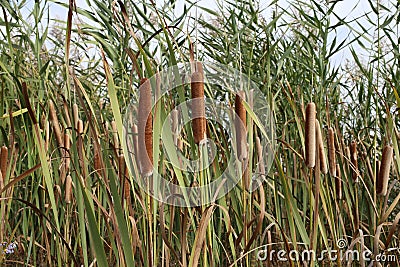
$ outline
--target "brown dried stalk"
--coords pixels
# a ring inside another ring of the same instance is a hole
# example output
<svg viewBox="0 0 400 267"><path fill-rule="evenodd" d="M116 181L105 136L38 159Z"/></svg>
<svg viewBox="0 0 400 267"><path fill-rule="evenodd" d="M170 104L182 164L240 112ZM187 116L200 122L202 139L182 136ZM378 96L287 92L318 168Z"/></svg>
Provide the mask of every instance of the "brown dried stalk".
<svg viewBox="0 0 400 267"><path fill-rule="evenodd" d="M334 131L332 127L329 127L328 130L328 157L330 174L331 176L335 176L337 173L336 167L337 167L336 161L335 146L335 136Z"/></svg>

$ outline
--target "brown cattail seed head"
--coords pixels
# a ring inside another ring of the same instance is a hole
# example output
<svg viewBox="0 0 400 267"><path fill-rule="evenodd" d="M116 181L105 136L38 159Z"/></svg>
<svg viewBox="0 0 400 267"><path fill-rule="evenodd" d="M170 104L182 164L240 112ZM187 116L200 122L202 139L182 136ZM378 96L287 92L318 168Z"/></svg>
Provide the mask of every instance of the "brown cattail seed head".
<svg viewBox="0 0 400 267"><path fill-rule="evenodd" d="M337 176L335 178L335 184L337 197L338 199L342 199L342 182L341 177L339 164L337 164L335 168L336 170L336 174L333 176Z"/></svg>
<svg viewBox="0 0 400 267"><path fill-rule="evenodd" d="M2 146L0 150L0 170L3 180L6 176L6 174L8 163L8 148L6 146Z"/></svg>
<svg viewBox="0 0 400 267"><path fill-rule="evenodd" d="M101 168L102 170L101 164L100 151L98 150L98 146L95 144L93 144L94 152L94 169L98 174L100 177L101 173Z"/></svg>
<svg viewBox="0 0 400 267"><path fill-rule="evenodd" d="M50 121L52 122L55 135L58 144L61 148L64 145L62 140L62 136L60 127L57 116L53 101L51 100L49 100L49 107Z"/></svg>
<svg viewBox="0 0 400 267"><path fill-rule="evenodd" d="M328 153L329 167L331 176L335 176L337 172L336 171L336 163L335 144L335 140L334 131L332 127L329 127L328 130Z"/></svg>
<svg viewBox="0 0 400 267"><path fill-rule="evenodd" d="M84 125L83 121L79 119L78 122L77 126L77 130L79 135L82 135L84 131Z"/></svg>
<svg viewBox="0 0 400 267"><path fill-rule="evenodd" d="M388 145L386 145L382 153L382 158L378 176L377 185L377 194L385 196L387 193L388 184L390 171L391 163L393 155L393 147Z"/></svg>
<svg viewBox="0 0 400 267"><path fill-rule="evenodd" d="M206 123L205 112L204 91L204 87L203 74L199 72L193 72L191 79L191 89L192 103L191 101L192 109L192 115L193 121L192 123L194 140L197 145L202 141L206 139Z"/></svg>
<svg viewBox="0 0 400 267"><path fill-rule="evenodd" d="M242 161L246 159L247 157L247 140L246 117L246 110L243 104L243 99L245 98L245 94L242 90L236 94L235 99L235 114L236 112L235 121L236 141L237 147L238 159Z"/></svg>
<svg viewBox="0 0 400 267"><path fill-rule="evenodd" d="M150 176L153 171L153 140L152 134L153 124L151 111L152 107L152 98L151 85L148 79L145 78L141 80L139 100L138 123L138 152L140 167L140 173L144 176Z"/></svg>
<svg viewBox="0 0 400 267"><path fill-rule="evenodd" d="M352 171L353 169L352 176L353 180L356 182L358 182L358 160L357 149L357 145L356 141L352 141L350 147L350 155L352 166Z"/></svg>
<svg viewBox="0 0 400 267"><path fill-rule="evenodd" d="M312 102L307 105L306 110L306 114L305 133L306 137L305 142L306 150L305 148L306 156L306 163L307 167L312 168L315 166L316 141L316 133L315 128L316 122L316 108L315 104Z"/></svg>
<svg viewBox="0 0 400 267"><path fill-rule="evenodd" d="M326 175L328 171L327 164L326 160L324 147L322 134L319 122L320 121L316 120L316 136L318 143L318 149L321 172Z"/></svg>
<svg viewBox="0 0 400 267"><path fill-rule="evenodd" d="M204 90L204 77L201 63L197 61L196 66L198 70L193 73L191 77L191 93L192 101L191 105L192 109L192 115L193 121L192 123L193 127L193 131L195 143L199 143L206 138L206 122L205 113Z"/></svg>
<svg viewBox="0 0 400 267"><path fill-rule="evenodd" d="M70 175L68 175L65 182L65 202L68 204L70 204L72 199L72 179Z"/></svg>

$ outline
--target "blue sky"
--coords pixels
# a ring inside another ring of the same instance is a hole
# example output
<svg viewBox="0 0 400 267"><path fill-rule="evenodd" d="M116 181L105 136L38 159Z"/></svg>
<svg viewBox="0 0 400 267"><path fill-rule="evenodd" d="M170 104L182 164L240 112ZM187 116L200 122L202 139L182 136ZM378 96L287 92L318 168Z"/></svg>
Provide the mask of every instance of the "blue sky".
<svg viewBox="0 0 400 267"><path fill-rule="evenodd" d="M363 15L370 10L368 0L351 1L349 0L342 0L336 4L335 9L336 14L343 18L346 17L348 21L353 18L359 17ZM50 19L58 19L65 22L67 15L67 9L55 3L49 2L50 12ZM335 65L342 64L347 58L351 58L350 52L348 49L338 54L332 59L331 63ZM197 2L201 5L211 9L216 8L216 0L201 0ZM342 40L347 37L348 32L343 26L342 29L337 32L338 43ZM175 11L176 14L179 14L183 9L184 4L186 0L177 0ZM260 3L261 7L266 9L265 15L268 15L270 0L261 0ZM85 0L76 0L77 6L84 9L90 9ZM33 5L34 0L28 0L27 8L24 13L28 14L29 10ZM280 6L288 6L287 0L280 0L279 2ZM161 4L164 0L156 0L157 3ZM60 0L61 2L68 3L68 0ZM356 28L360 28L358 26L354 25ZM331 23L335 23L334 19Z"/></svg>

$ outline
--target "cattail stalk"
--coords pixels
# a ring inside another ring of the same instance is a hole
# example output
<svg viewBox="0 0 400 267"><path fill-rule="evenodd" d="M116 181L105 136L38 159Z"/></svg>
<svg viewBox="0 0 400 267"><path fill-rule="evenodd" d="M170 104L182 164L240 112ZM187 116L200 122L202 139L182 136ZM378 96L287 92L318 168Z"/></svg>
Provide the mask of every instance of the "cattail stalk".
<svg viewBox="0 0 400 267"><path fill-rule="evenodd" d="M70 163L70 152L69 154L70 146L70 139L68 134L66 132L64 135L64 142L63 159L63 163L61 166L61 171L60 176L62 184L63 183L65 182L66 176L69 171Z"/></svg>
<svg viewBox="0 0 400 267"><path fill-rule="evenodd" d="M350 155L352 166L352 171L353 169L352 175L352 179L353 177L354 182L358 182L358 158L357 149L357 145L356 141L352 141L350 147Z"/></svg>
<svg viewBox="0 0 400 267"><path fill-rule="evenodd" d="M123 195L125 199L129 199L130 195L130 184L127 175L127 169L125 159L123 154L122 154L118 156L119 163L119 174L120 184L123 184Z"/></svg>
<svg viewBox="0 0 400 267"><path fill-rule="evenodd" d="M113 121L111 121L112 133L113 134L114 148L117 151L119 148L119 143L117 127L116 123L113 119Z"/></svg>
<svg viewBox="0 0 400 267"><path fill-rule="evenodd" d="M318 143L318 150L320 163L320 167L321 171L323 174L327 174L328 172L327 164L325 155L325 151L324 147L322 134L319 122L320 121L316 120L316 136Z"/></svg>
<svg viewBox="0 0 400 267"><path fill-rule="evenodd" d="M202 72L195 72L192 74L191 81L192 113L192 117L193 121L192 123L194 140L196 144L198 144L206 139L206 122L205 113L204 90L204 78Z"/></svg>
<svg viewBox="0 0 400 267"><path fill-rule="evenodd" d="M151 85L148 79L144 78L141 81L139 100L138 123L138 154L140 166L140 173L144 176L150 176L153 172L153 137L152 135L153 123L151 111L152 107L152 100Z"/></svg>
<svg viewBox="0 0 400 267"><path fill-rule="evenodd" d="M65 202L68 204L70 204L72 199L72 179L70 175L68 175L65 182Z"/></svg>
<svg viewBox="0 0 400 267"><path fill-rule="evenodd" d="M246 110L243 104L243 99L245 98L245 94L244 91L241 91L236 94L235 99L235 114L236 112L235 121L236 136L237 154L238 158L241 162L248 158L247 157L247 143L246 114Z"/></svg>
<svg viewBox="0 0 400 267"><path fill-rule="evenodd" d="M260 138L257 135L256 140L256 148L258 156L258 167L260 174L260 175L264 176L261 178L264 179L265 173L265 167L264 160L263 149L262 147Z"/></svg>
<svg viewBox="0 0 400 267"><path fill-rule="evenodd" d="M62 139L62 135L59 123L54 105L53 101L51 100L49 100L49 107L50 121L52 122L55 135L58 145L58 146L62 147L64 144Z"/></svg>
<svg viewBox="0 0 400 267"><path fill-rule="evenodd" d="M177 146L178 133L179 117L179 111L177 109L173 109L171 113L171 119L172 123L171 125L173 137L173 141L175 146Z"/></svg>
<svg viewBox="0 0 400 267"><path fill-rule="evenodd" d="M335 138L334 131L332 127L329 127L328 130L328 153L329 169L331 176L335 176L337 173L336 167L337 167L336 163L335 144Z"/></svg>
<svg viewBox="0 0 400 267"><path fill-rule="evenodd" d="M306 151L306 163L307 167L311 168L315 167L316 144L316 133L315 129L316 123L316 108L315 103L311 102L307 105L306 109L306 113L305 132L306 137L305 141Z"/></svg>
<svg viewBox="0 0 400 267"><path fill-rule="evenodd" d="M378 176L376 191L378 195L380 195L385 196L387 193L388 185L390 170L393 154L393 147L389 145L386 145L383 150L382 155L381 163Z"/></svg>
<svg viewBox="0 0 400 267"><path fill-rule="evenodd" d="M342 180L341 178L340 167L338 163L335 167L336 173L334 176L335 176L335 184L337 197L340 201L342 198Z"/></svg>
<svg viewBox="0 0 400 267"><path fill-rule="evenodd" d="M67 129L68 128L72 127L69 111L67 103L64 100L63 105L65 116L65 120L67 125Z"/></svg>

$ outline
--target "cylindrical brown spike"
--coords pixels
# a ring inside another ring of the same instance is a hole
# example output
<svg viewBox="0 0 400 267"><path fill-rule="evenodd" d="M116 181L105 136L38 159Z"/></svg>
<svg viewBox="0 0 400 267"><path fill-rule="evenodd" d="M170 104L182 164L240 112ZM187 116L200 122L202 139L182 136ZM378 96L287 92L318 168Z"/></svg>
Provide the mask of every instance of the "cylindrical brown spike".
<svg viewBox="0 0 400 267"><path fill-rule="evenodd" d="M70 175L68 175L65 182L65 202L68 204L70 204L72 199L72 179Z"/></svg>
<svg viewBox="0 0 400 267"><path fill-rule="evenodd" d="M6 146L2 146L0 152L0 171L2 174L2 178L5 179L7 170L8 162L8 148Z"/></svg>
<svg viewBox="0 0 400 267"><path fill-rule="evenodd" d="M203 74L199 72L193 72L191 79L191 89L192 103L191 101L192 109L192 115L193 121L192 123L194 140L197 145L202 141L206 139L206 121L205 114L204 91L204 87Z"/></svg>
<svg viewBox="0 0 400 267"><path fill-rule="evenodd" d="M316 122L316 108L315 104L312 102L307 105L306 110L306 114L305 133L306 137L305 141L306 151L306 163L307 167L312 168L315 166L316 141L315 120Z"/></svg>
<svg viewBox="0 0 400 267"><path fill-rule="evenodd" d="M100 153L97 148L97 145L93 144L94 150L94 170L97 172L100 177L101 175L101 162Z"/></svg>
<svg viewBox="0 0 400 267"><path fill-rule="evenodd" d="M53 101L51 100L49 100L49 107L50 121L52 122L55 135L58 144L61 148L64 144L62 139L62 135L59 123L54 105Z"/></svg>
<svg viewBox="0 0 400 267"><path fill-rule="evenodd" d="M342 199L342 182L341 178L340 167L338 163L335 168L336 169L335 180L336 191L337 197L338 199Z"/></svg>
<svg viewBox="0 0 400 267"><path fill-rule="evenodd" d="M337 167L336 163L335 144L335 138L334 131L332 127L329 127L328 130L328 154L329 168L331 176L335 176L337 174L336 167Z"/></svg>
<svg viewBox="0 0 400 267"><path fill-rule="evenodd" d="M73 114L75 129L79 128L78 127L79 113L79 112L77 104L73 104Z"/></svg>
<svg viewBox="0 0 400 267"><path fill-rule="evenodd" d="M247 140L246 117L246 110L243 104L243 100L245 96L245 92L241 91L236 94L235 99L235 111L236 115L235 120L236 142L237 146L238 159L242 161L246 159L247 157Z"/></svg>
<svg viewBox="0 0 400 267"><path fill-rule="evenodd" d="M358 158L357 149L357 145L356 141L352 141L350 147L350 155L352 166L352 177L355 182L358 182Z"/></svg>
<svg viewBox="0 0 400 267"><path fill-rule="evenodd" d="M384 196L388 193L387 192L390 170L393 154L393 147L388 145L386 145L382 153L381 166L380 166L378 178L376 188L377 194L380 195Z"/></svg>
<svg viewBox="0 0 400 267"><path fill-rule="evenodd" d="M150 176L153 172L153 140L152 134L153 124L151 111L152 109L152 98L151 85L147 78L141 80L139 100L138 121L138 146L139 150L138 152L140 167L140 173L144 176Z"/></svg>
<svg viewBox="0 0 400 267"><path fill-rule="evenodd" d="M84 125L83 121L79 119L78 122L77 126L77 130L79 135L82 135L84 131Z"/></svg>
<svg viewBox="0 0 400 267"><path fill-rule="evenodd" d="M324 148L323 139L321 130L320 125L318 120L316 120L316 136L318 143L318 149L321 172L326 175L328 171L326 159Z"/></svg>

